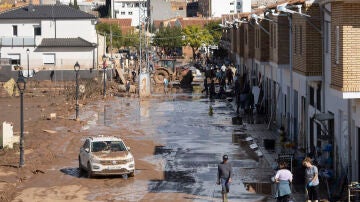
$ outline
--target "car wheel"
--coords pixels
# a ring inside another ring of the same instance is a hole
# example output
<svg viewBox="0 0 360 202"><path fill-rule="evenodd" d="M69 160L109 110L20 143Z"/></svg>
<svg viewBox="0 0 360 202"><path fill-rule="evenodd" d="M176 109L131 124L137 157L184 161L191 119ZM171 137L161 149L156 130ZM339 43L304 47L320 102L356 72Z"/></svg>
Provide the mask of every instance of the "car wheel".
<svg viewBox="0 0 360 202"><path fill-rule="evenodd" d="M79 168L80 172L84 171L84 169L81 163L81 161L80 157L78 158L79 164Z"/></svg>
<svg viewBox="0 0 360 202"><path fill-rule="evenodd" d="M87 177L90 178L94 175L93 174L91 168L90 162L88 162L87 167Z"/></svg>
<svg viewBox="0 0 360 202"><path fill-rule="evenodd" d="M135 175L135 171L134 171L130 173L129 172L128 177L134 177Z"/></svg>

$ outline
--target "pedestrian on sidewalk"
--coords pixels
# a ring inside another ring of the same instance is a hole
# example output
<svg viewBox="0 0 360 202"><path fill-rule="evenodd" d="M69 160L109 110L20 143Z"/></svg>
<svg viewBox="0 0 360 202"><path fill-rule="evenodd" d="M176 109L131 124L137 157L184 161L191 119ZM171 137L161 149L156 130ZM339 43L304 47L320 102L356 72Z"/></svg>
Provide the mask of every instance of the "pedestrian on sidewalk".
<svg viewBox="0 0 360 202"><path fill-rule="evenodd" d="M290 170L287 169L287 165L286 162L282 161L280 162L279 163L279 169L276 173L274 178L277 186L276 191L277 202L288 202L290 199L291 190L291 186L290 185L293 179L293 175Z"/></svg>
<svg viewBox="0 0 360 202"><path fill-rule="evenodd" d="M311 201L318 202L319 200L319 186L318 169L314 164L313 166L312 162L311 158L307 157L303 160L303 164L306 168L305 173L305 181L307 197L307 202L313 202Z"/></svg>
<svg viewBox="0 0 360 202"><path fill-rule="evenodd" d="M230 163L228 161L228 155L224 155L223 157L223 161L219 164L218 165L217 184L222 186L222 196L223 202L227 202L227 194L229 193L230 185L230 184L232 181L231 176L232 178L232 167Z"/></svg>
<svg viewBox="0 0 360 202"><path fill-rule="evenodd" d="M206 92L206 96L208 96L209 92L208 84L207 81L207 77L205 77L204 82L204 90L203 88L202 93L205 92Z"/></svg>
<svg viewBox="0 0 360 202"><path fill-rule="evenodd" d="M210 99L214 98L216 94L215 89L215 84L213 79L212 79L209 87Z"/></svg>

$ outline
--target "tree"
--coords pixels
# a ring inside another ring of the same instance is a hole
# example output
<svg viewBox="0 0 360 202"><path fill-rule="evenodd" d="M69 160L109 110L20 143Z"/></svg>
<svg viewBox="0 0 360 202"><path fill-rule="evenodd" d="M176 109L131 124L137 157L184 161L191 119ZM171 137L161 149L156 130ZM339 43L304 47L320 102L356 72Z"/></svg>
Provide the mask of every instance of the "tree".
<svg viewBox="0 0 360 202"><path fill-rule="evenodd" d="M155 35L153 39L153 45L160 47L161 50L164 50L166 55L168 55L175 51L176 48L182 47L182 30L180 27L174 26L176 27L161 27L157 33Z"/></svg>
<svg viewBox="0 0 360 202"><path fill-rule="evenodd" d="M205 25L205 27L210 33L213 37L213 43L211 44L215 45L219 44L222 36L222 29L219 24L221 24L221 21L219 20L217 21L211 21Z"/></svg>
<svg viewBox="0 0 360 202"><path fill-rule="evenodd" d="M110 28L111 26L112 36L112 46L116 48L121 48L122 44L123 44L123 40L121 31L118 25L110 23L100 23L96 25L96 28L97 32L101 34L105 34L107 36L106 39L107 49L109 48L110 44L110 38L111 40L110 33Z"/></svg>
<svg viewBox="0 0 360 202"><path fill-rule="evenodd" d="M184 45L189 46L192 48L193 56L194 60L196 56L196 53L201 46L204 45L209 45L213 43L213 37L208 30L199 26L194 25L192 26L188 26L183 29L183 34L185 37L185 39L183 41Z"/></svg>

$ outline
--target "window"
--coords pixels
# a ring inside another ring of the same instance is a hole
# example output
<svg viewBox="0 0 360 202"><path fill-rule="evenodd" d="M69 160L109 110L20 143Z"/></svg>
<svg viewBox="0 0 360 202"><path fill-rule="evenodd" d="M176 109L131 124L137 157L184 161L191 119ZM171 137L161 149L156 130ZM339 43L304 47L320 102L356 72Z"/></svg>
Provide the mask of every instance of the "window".
<svg viewBox="0 0 360 202"><path fill-rule="evenodd" d="M328 53L329 53L329 46L330 30L330 23L329 21L325 21L325 25L324 25L325 27L324 32L325 30L324 36L325 34L325 52Z"/></svg>
<svg viewBox="0 0 360 202"><path fill-rule="evenodd" d="M335 57L335 64L339 64L339 59L340 49L339 45L340 47L340 33L339 26L336 26L336 30L335 35L336 39L334 40L336 40L336 44Z"/></svg>
<svg viewBox="0 0 360 202"><path fill-rule="evenodd" d="M303 35L302 30L302 26L300 26L300 31L299 29L300 33L299 32L300 36L299 43L300 49L299 51L301 52L299 52L301 56L302 54L302 39Z"/></svg>
<svg viewBox="0 0 360 202"><path fill-rule="evenodd" d="M17 25L13 25L13 36L18 36L18 29Z"/></svg>
<svg viewBox="0 0 360 202"><path fill-rule="evenodd" d="M135 7L139 7L139 3L135 3Z"/></svg>
<svg viewBox="0 0 360 202"><path fill-rule="evenodd" d="M314 99L315 95L314 88L313 87L309 87L310 89L310 105L314 106Z"/></svg>
<svg viewBox="0 0 360 202"><path fill-rule="evenodd" d="M275 41L274 46L276 49L277 45L277 38L278 40L277 35L278 31L278 27L275 23L275 32L274 37L275 35Z"/></svg>
<svg viewBox="0 0 360 202"><path fill-rule="evenodd" d="M247 37L248 29L244 29L244 35L245 45L247 45L247 42L248 38Z"/></svg>
<svg viewBox="0 0 360 202"><path fill-rule="evenodd" d="M179 7L179 10L184 10L184 8L183 7Z"/></svg>
<svg viewBox="0 0 360 202"><path fill-rule="evenodd" d="M269 38L270 48L274 47L273 46L272 44L273 40L272 41L273 34L273 24L270 24L270 36Z"/></svg>
<svg viewBox="0 0 360 202"><path fill-rule="evenodd" d="M125 11L121 11L121 15L125 15Z"/></svg>
<svg viewBox="0 0 360 202"><path fill-rule="evenodd" d="M234 5L234 2L230 2L230 5Z"/></svg>
<svg viewBox="0 0 360 202"><path fill-rule="evenodd" d="M130 11L129 13L128 11L128 15L133 15L133 12Z"/></svg>
<svg viewBox="0 0 360 202"><path fill-rule="evenodd" d="M11 61L11 65L19 65L20 63L20 54L8 54L9 57Z"/></svg>
<svg viewBox="0 0 360 202"><path fill-rule="evenodd" d="M52 54L43 54L43 64L55 64L55 55L54 53Z"/></svg>
<svg viewBox="0 0 360 202"><path fill-rule="evenodd" d="M234 13L234 10L230 10L230 13Z"/></svg>
<svg viewBox="0 0 360 202"><path fill-rule="evenodd" d="M34 28L34 36L41 36L41 27L39 26L35 27Z"/></svg>
<svg viewBox="0 0 360 202"><path fill-rule="evenodd" d="M297 27L298 26L294 25L294 53L297 54L297 44L298 46L297 42L298 38L297 37L298 33L297 32Z"/></svg>

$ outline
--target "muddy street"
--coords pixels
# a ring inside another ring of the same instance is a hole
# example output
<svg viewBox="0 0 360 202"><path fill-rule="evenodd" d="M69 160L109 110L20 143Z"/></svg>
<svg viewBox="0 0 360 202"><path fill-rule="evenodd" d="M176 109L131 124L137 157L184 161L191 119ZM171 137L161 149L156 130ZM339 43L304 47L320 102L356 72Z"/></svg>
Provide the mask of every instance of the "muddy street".
<svg viewBox="0 0 360 202"><path fill-rule="evenodd" d="M229 201L265 201L265 195L251 193L247 191L242 179L252 177L243 170L260 167L259 163L232 137L232 132L241 126L232 124L232 117L236 115L229 102L216 100L211 101L196 91L186 92L171 93L167 95L155 94L149 99L140 101L136 98L122 97L117 97L112 100L102 101L94 105L88 105L80 111L80 118L83 124L80 129L67 129L59 127L53 129L59 132L64 131L62 140L58 139L55 147L51 148L53 153L62 153L61 157L52 165L47 167L44 174L39 174L24 182L17 187L17 195L14 201L221 201L221 186L216 185L217 166L224 154L228 154L232 165L234 174L229 196ZM135 156L136 170L134 178L125 176L88 178L78 170L78 152L86 136L96 136L101 134L121 136ZM210 105L213 109L214 114L210 117L209 112Z"/></svg>

